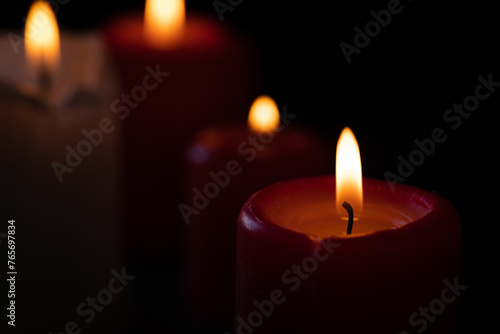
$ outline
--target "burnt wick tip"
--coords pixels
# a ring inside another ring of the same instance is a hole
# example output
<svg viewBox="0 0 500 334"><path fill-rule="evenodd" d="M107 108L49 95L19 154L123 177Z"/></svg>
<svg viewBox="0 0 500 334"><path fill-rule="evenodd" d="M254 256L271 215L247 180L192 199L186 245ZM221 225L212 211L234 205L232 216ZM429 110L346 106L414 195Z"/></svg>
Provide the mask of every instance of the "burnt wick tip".
<svg viewBox="0 0 500 334"><path fill-rule="evenodd" d="M352 232L353 222L353 209L351 205L347 202L345 200L342 204L342 205L346 210L348 214L348 222L347 233L349 236Z"/></svg>

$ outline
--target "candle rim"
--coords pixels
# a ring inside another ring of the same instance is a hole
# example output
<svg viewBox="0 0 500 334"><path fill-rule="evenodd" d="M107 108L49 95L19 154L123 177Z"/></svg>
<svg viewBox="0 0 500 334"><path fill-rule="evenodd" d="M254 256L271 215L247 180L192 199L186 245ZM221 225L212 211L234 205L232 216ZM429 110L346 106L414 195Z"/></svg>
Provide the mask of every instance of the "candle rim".
<svg viewBox="0 0 500 334"><path fill-rule="evenodd" d="M411 193L420 195L418 199L413 197L414 200L426 201L427 213L418 219L416 219L401 227L394 229L390 229L375 231L371 233L360 235L356 234L348 235L334 235L326 237L319 237L306 233L302 233L278 224L267 222L271 219L260 205L265 202L261 199L265 194L276 189L290 184L294 182L298 182L302 183L314 181L324 181L328 179L334 182L335 175L330 176L318 176L295 179L279 182L262 189L251 196L245 203L240 212L240 219L241 223L239 227L251 230L259 229L263 232L267 230L280 230L280 233L286 233L304 237L310 240L327 239L335 240L345 242L358 242L362 240L365 242L373 241L378 242L388 241L397 239L399 235L410 233L416 237L420 237L428 231L427 227L441 217L446 217L446 213L453 212L453 217L448 217L450 222L460 221L458 214L456 210L449 201L434 193L412 186L401 184L394 184L394 195L401 193ZM375 184L379 187L387 187L386 181L369 178L363 178L363 183L371 186ZM254 226L253 222L257 222L259 226ZM386 191L390 191L388 187Z"/></svg>

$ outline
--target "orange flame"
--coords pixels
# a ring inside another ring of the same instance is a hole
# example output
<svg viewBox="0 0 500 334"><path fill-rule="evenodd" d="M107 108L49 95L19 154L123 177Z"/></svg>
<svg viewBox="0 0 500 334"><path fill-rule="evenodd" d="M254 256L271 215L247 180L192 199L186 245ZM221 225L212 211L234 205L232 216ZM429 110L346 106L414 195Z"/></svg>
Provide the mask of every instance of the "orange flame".
<svg viewBox="0 0 500 334"><path fill-rule="evenodd" d="M337 211L341 217L347 219L347 211L341 206L344 201L348 202L352 206L355 217L359 217L362 213L363 205L362 169L359 147L356 139L350 128L345 127L342 132L337 143L336 162L336 199Z"/></svg>
<svg viewBox="0 0 500 334"><path fill-rule="evenodd" d="M147 42L152 46L159 49L168 49L174 47L180 43L184 34L185 24L185 5L184 0L146 0L144 22L144 32Z"/></svg>
<svg viewBox="0 0 500 334"><path fill-rule="evenodd" d="M251 106L248 118L248 123L251 130L255 132L270 132L275 131L278 127L280 123L280 117L278 108L276 104L273 99L268 96L259 96L254 102Z"/></svg>
<svg viewBox="0 0 500 334"><path fill-rule="evenodd" d="M35 1L31 6L27 18L25 28L25 39L27 63L36 71L48 70L53 71L57 68L60 62L60 46L58 25L53 10L47 1Z"/></svg>

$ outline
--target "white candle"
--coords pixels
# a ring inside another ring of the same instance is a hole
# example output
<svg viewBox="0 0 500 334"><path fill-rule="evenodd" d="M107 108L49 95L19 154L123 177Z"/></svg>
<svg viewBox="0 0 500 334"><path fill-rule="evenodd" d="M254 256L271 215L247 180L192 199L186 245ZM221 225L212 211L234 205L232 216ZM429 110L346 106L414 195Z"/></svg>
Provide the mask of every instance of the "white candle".
<svg viewBox="0 0 500 334"><path fill-rule="evenodd" d="M120 272L122 267L116 186L117 181L116 164L118 130L105 134L78 166L72 168L72 172L64 175L64 181L60 182L52 165L55 160L65 165L68 146L76 149L81 140L88 140L83 131L97 129L104 118L117 125L109 106L118 95L117 83L107 64L104 47L98 34L75 35L61 34L59 64L45 67L53 79L49 97L39 95L48 93L37 85L37 66L27 66L24 47L17 54L8 39L0 39L0 52L2 56L0 69L0 185L8 196L7 214L17 221L19 285L24 287L21 296L30 296L30 300L17 299L24 315L31 320L21 326L28 326L24 332L60 332L68 321L73 320L85 331L85 318L75 312L78 305L107 286L113 269ZM99 326L103 333L113 332L113 326L121 326L115 319L126 319L126 292L122 292L111 305L106 307L106 317L113 325ZM60 324L59 328L42 328L47 323Z"/></svg>

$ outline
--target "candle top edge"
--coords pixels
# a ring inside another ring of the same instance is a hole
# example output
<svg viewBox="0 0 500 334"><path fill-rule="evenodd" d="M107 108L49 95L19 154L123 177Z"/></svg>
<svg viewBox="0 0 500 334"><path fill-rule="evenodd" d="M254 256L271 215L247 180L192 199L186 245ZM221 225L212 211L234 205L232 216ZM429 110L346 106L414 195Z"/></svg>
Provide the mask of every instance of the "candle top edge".
<svg viewBox="0 0 500 334"><path fill-rule="evenodd" d="M449 214L450 220L442 224L452 224L459 221L458 214L448 201L436 194L412 186L397 184L392 188L388 187L385 181L367 178L363 178L363 186L366 196L367 206L363 213L367 218L360 217L359 221L355 221L352 235L347 235L346 230L347 222L343 222L336 216L335 201L335 183L334 176L318 176L280 182L263 189L253 195L243 206L240 216L250 214L253 218L239 221L248 229L258 229L264 233L268 230L277 229L283 229L293 233L300 234L312 240L329 238L346 240L380 236L384 235L388 236L416 229L424 225L439 223L439 218Z"/></svg>

